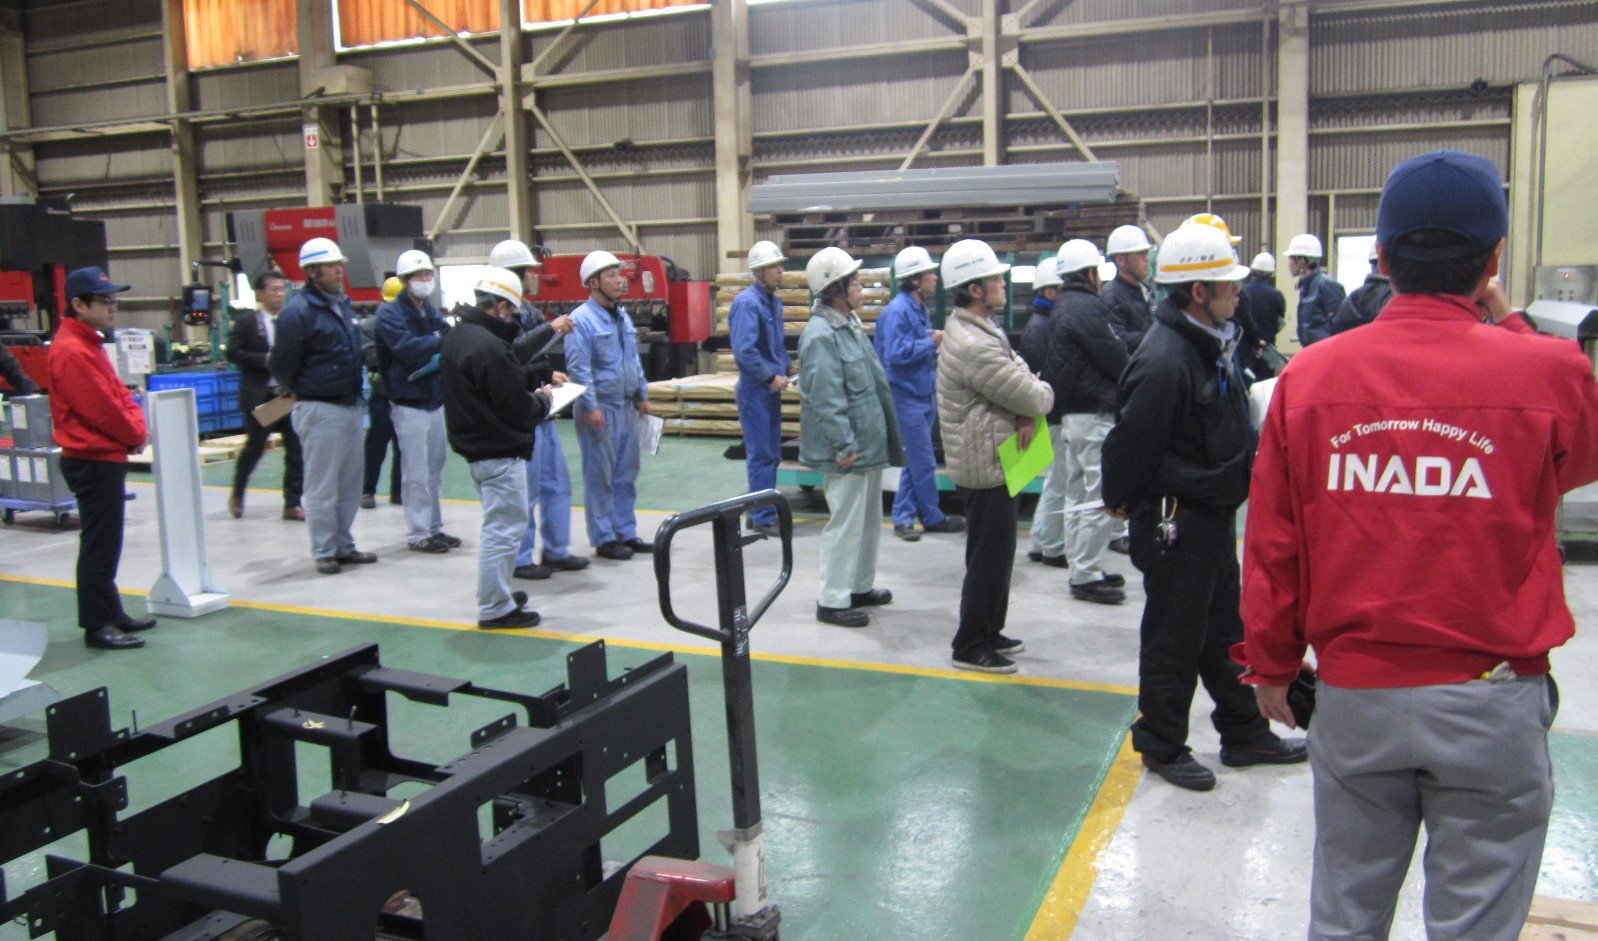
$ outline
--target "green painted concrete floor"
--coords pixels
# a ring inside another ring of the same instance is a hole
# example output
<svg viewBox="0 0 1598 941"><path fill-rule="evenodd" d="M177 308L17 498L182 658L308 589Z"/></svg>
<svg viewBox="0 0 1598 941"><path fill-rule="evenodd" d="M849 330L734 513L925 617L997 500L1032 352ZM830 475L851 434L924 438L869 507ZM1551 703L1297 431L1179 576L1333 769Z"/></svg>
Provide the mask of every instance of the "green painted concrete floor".
<svg viewBox="0 0 1598 941"><path fill-rule="evenodd" d="M1115 757L1135 703L1124 694L757 661L754 680L772 895L784 911L784 938L1021 939ZM378 642L387 665L459 677L498 688L540 692L564 680L564 656L574 645L551 640L235 608L163 632L162 660L90 651L78 644L70 589L0 581L0 605L10 617L47 623L52 643L34 676L69 694L107 684L116 725L150 724L360 642ZM721 859L713 831L731 825L719 666L712 656L689 654L703 857ZM134 810L177 793L237 763L230 738L208 735L128 768ZM467 749L467 732L504 712L502 706L446 723L435 708L418 706L395 713L396 750L439 762ZM0 754L0 772L43 757L45 743L35 735ZM652 651L610 645L611 673L657 655ZM5 881L12 892L34 883L40 873L10 871ZM301 782L307 797L326 782ZM6 927L0 937L24 937L14 925Z"/></svg>

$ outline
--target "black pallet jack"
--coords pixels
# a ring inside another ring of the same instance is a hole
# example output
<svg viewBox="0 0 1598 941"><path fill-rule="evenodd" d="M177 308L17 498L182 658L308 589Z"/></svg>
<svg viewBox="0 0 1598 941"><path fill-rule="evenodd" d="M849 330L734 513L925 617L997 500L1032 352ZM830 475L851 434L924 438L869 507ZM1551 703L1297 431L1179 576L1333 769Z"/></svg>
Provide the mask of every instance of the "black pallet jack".
<svg viewBox="0 0 1598 941"><path fill-rule="evenodd" d="M630 870L613 918L607 941L713 941L777 941L781 912L768 900L764 834L761 815L749 645L750 631L786 586L793 570L793 517L786 498L774 490L764 490L675 515L662 522L655 536L654 562L662 615L673 627L720 643L731 778L733 829L718 831L718 838L733 857L733 867L645 856ZM671 542L680 531L708 523L712 526L719 627L711 627L682 618L672 605L671 580ZM742 534L739 523L746 512L765 505L776 508L782 557L777 579L751 611L747 604L743 549L767 536Z"/></svg>

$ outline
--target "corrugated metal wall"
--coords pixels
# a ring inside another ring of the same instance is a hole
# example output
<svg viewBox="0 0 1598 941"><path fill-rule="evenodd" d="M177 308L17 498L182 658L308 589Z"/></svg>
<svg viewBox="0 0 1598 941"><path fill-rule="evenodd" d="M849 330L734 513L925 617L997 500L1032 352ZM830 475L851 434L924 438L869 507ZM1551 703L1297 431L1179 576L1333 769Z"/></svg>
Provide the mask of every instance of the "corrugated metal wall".
<svg viewBox="0 0 1598 941"><path fill-rule="evenodd" d="M1044 0L1027 22L1064 34L1020 44L1019 61L1101 158L1119 161L1125 191L1145 201L1149 222L1165 232L1190 213L1211 209L1226 215L1249 249L1265 247L1275 94L1274 17L1256 15L1260 0ZM1311 21L1310 189L1312 226L1355 232L1374 223L1375 196L1393 162L1434 146L1457 146L1507 164L1512 83L1534 80L1548 52L1598 60L1598 0L1496 1L1313 14ZM946 17L913 0L791 0L751 7L751 115L756 173L897 165L967 68L967 55ZM706 74L546 88L537 100L619 213L637 226L644 244L703 276L717 269L711 76ZM26 0L24 16L34 124L64 126L164 113L159 0ZM37 144L40 185L109 225L115 271L147 299L174 294L184 275L177 270L169 141L163 132ZM292 204L303 198L304 174L298 110L204 123L196 126L205 241L220 253L228 208ZM474 94L380 106L386 199L421 205L431 226L498 105L486 87ZM709 61L713 49L708 10L589 25L541 71L571 73ZM558 252L622 246L622 239L546 133L529 119L537 217L545 244ZM371 69L380 93L405 95L483 84L489 77L445 42L343 51L338 61ZM462 260L484 254L507 226L503 155L491 152L452 209L439 253ZM298 99L298 65L290 60L200 71L193 76L194 108L205 111L292 104ZM1078 159L1062 133L1012 74L1003 86L1005 158L1012 163ZM973 82L930 143L922 165L981 162L980 93ZM920 51L822 62L826 50L876 43L916 46ZM1070 27L1145 20L1149 28L1114 35L1071 37ZM363 196L374 199L373 138L362 108ZM545 28L523 35L527 60L546 48L559 31ZM1183 26L1182 15L1229 16L1242 22ZM353 197L352 139L345 128L346 191ZM496 37L470 39L485 56L498 59ZM965 15L979 14L982 0L950 0Z"/></svg>

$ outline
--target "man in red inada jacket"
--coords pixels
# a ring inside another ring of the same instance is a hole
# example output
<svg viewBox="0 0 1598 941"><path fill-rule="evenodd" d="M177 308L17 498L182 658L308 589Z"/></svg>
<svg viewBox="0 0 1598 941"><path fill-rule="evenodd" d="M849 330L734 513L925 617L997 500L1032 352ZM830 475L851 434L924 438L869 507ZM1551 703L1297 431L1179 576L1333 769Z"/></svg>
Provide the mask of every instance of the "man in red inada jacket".
<svg viewBox="0 0 1598 941"><path fill-rule="evenodd" d="M1309 938L1386 938L1420 825L1426 828L1424 911L1428 938L1490 941L1516 939L1532 902L1553 794L1546 738L1558 701L1547 654L1573 636L1554 525L1560 495L1598 478L1598 397L1591 364L1571 342L1536 335L1508 306L1495 280L1508 223L1501 173L1490 161L1441 150L1400 163L1386 183L1377 215L1378 261L1397 295L1369 326L1327 339L1295 357L1281 376L1267 414L1254 473L1246 538L1243 601L1247 640L1234 651L1266 717L1293 725L1285 694L1308 645L1315 649L1320 681L1309 742L1314 781L1316 836Z"/></svg>
<svg viewBox="0 0 1598 941"><path fill-rule="evenodd" d="M130 635L156 626L154 618L134 619L123 609L115 582L123 541L127 456L143 447L147 437L145 417L116 373L103 347L118 312L117 294L130 288L112 282L98 266L71 271L65 283L69 306L50 347L48 360L54 440L62 449L61 470L78 503L81 531L76 573L79 622L87 647L116 650L143 647L144 640Z"/></svg>

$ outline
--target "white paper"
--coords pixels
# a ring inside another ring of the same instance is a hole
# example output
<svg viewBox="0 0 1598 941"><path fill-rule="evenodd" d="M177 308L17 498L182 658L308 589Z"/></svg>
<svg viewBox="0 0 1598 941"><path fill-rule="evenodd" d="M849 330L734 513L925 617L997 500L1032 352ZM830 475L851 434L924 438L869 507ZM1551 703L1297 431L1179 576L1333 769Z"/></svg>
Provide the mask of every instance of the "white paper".
<svg viewBox="0 0 1598 941"><path fill-rule="evenodd" d="M587 390L586 386L572 382L568 382L560 386L554 387L549 414L553 415L558 413L568 406Z"/></svg>
<svg viewBox="0 0 1598 941"><path fill-rule="evenodd" d="M664 420L654 415L640 412L638 424L639 445L640 453L654 455L658 454L664 427Z"/></svg>

